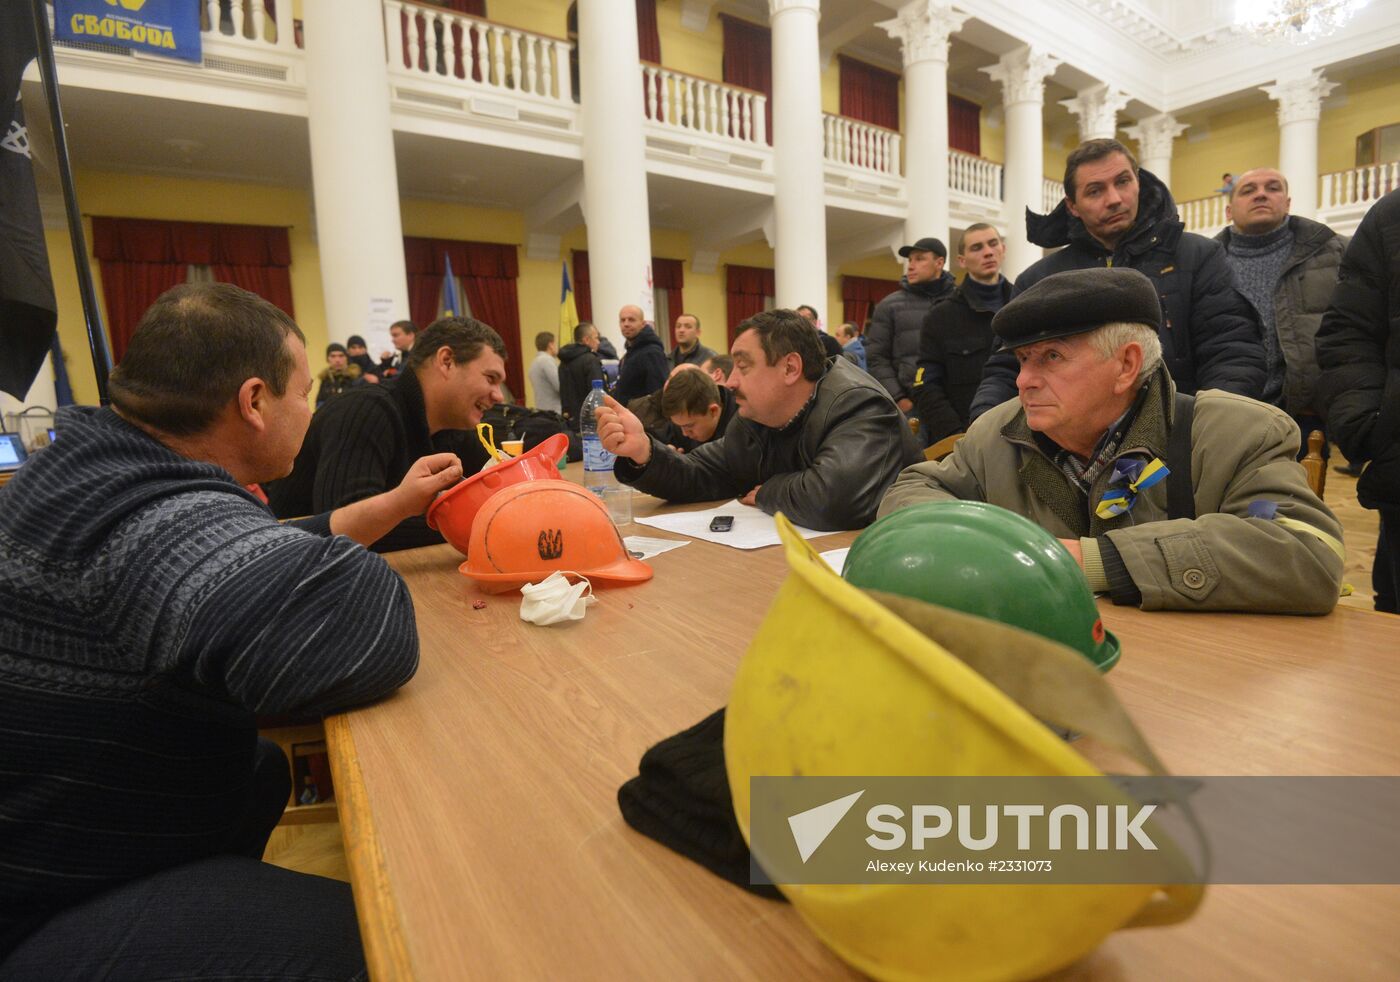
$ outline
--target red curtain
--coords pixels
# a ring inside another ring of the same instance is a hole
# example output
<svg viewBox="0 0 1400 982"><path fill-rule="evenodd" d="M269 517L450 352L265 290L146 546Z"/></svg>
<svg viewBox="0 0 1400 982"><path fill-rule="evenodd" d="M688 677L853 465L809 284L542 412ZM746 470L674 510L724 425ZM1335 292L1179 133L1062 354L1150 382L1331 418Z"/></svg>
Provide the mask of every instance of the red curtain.
<svg viewBox="0 0 1400 982"><path fill-rule="evenodd" d="M410 317L421 329L436 319L446 267L446 260L450 259L454 274L462 280L473 316L494 328L502 338L507 351L506 371L507 382L516 398L522 397L524 392L517 281L518 277L518 248L513 245L412 237L404 237L406 267L409 280Z"/></svg>
<svg viewBox="0 0 1400 982"><path fill-rule="evenodd" d="M980 156L980 105L950 94L948 98L949 146L954 149Z"/></svg>
<svg viewBox="0 0 1400 982"><path fill-rule="evenodd" d="M861 61L841 55L839 59L840 83L840 115L894 130L899 129L899 101L898 90L899 76Z"/></svg>
<svg viewBox="0 0 1400 982"><path fill-rule="evenodd" d="M741 322L765 309L767 299L775 294L774 270L770 269L733 265L727 265L726 273L728 343L732 346L735 336L735 330Z"/></svg>
<svg viewBox="0 0 1400 982"><path fill-rule="evenodd" d="M767 141L772 143L772 74L771 31L767 27L751 23L729 15L720 14L723 31L723 81L763 93L767 98L765 109Z"/></svg>
<svg viewBox="0 0 1400 982"><path fill-rule="evenodd" d="M896 281L854 276L842 276L843 321L855 323L863 329L875 305L887 295L899 289L900 283Z"/></svg>
<svg viewBox="0 0 1400 982"><path fill-rule="evenodd" d="M262 296L294 317L289 268L291 259L287 228L182 222L97 216L93 218L93 252L101 267L114 361L119 361L143 312L165 290L186 280L188 265L210 265L217 280L234 284Z"/></svg>
<svg viewBox="0 0 1400 982"><path fill-rule="evenodd" d="M590 271L588 252L575 250L573 254L573 279L572 284L574 291L576 309L581 322L592 322Z"/></svg>
<svg viewBox="0 0 1400 982"><path fill-rule="evenodd" d="M180 263L141 263L100 261L108 328L114 363L120 363L142 314L166 290L186 281L188 266Z"/></svg>
<svg viewBox="0 0 1400 982"><path fill-rule="evenodd" d="M639 56L641 61L648 62L657 65L661 65L661 50L659 30L656 12L656 0L636 0L636 13L638 29Z"/></svg>

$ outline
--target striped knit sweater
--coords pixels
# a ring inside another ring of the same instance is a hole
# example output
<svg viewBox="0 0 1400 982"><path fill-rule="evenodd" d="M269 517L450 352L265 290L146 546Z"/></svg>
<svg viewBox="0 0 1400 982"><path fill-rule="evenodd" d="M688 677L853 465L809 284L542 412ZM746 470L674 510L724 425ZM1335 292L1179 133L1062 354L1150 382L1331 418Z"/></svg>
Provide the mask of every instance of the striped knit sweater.
<svg viewBox="0 0 1400 982"><path fill-rule="evenodd" d="M245 816L256 738L255 713L325 713L380 696L405 683L416 670L418 649L412 605L403 582L384 562L351 541L280 525L224 469L180 457L107 409L76 408L60 414L61 438L31 459L0 492L0 960L23 936L54 913L116 884L222 851Z"/></svg>

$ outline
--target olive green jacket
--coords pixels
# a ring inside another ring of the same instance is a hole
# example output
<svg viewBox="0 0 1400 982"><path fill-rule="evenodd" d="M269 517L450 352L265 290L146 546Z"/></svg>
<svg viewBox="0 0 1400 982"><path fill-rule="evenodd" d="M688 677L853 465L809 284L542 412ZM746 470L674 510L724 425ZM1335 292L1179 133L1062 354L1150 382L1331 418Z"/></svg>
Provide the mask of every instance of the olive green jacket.
<svg viewBox="0 0 1400 982"><path fill-rule="evenodd" d="M1015 399L979 416L950 457L909 467L899 476L882 501L879 515L922 502L949 499L984 500L1032 519L1060 538L1080 537L1087 579L1095 590L1109 590L1125 571L1143 608L1323 614L1336 606L1343 567L1340 523L1311 490L1297 458L1300 437L1297 427L1282 410L1245 397L1211 389L1196 395L1191 458L1196 518L1167 520L1167 481L1144 490L1131 511L1107 520L1095 516L1089 502L1097 503L1110 485L1113 467L1103 469L1088 500L1038 446ZM1120 454L1142 452L1165 461L1174 386L1160 369L1147 384L1152 387L1123 441ZM1273 518L1250 517L1249 508L1255 502L1277 505ZM1115 600L1122 601L1122 591L1112 588Z"/></svg>

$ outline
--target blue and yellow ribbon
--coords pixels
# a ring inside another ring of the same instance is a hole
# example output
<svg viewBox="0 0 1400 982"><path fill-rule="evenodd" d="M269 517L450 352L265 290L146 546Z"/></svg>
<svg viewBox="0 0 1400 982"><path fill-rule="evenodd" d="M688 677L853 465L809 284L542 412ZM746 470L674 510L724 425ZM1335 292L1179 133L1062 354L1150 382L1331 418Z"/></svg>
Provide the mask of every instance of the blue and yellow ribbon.
<svg viewBox="0 0 1400 982"><path fill-rule="evenodd" d="M1158 483L1168 476L1170 471L1158 457L1146 462L1136 459L1122 459L1116 462L1111 484L1115 485L1105 492L1096 508L1096 515L1102 519L1111 519L1130 511L1134 506L1138 493L1147 489Z"/></svg>

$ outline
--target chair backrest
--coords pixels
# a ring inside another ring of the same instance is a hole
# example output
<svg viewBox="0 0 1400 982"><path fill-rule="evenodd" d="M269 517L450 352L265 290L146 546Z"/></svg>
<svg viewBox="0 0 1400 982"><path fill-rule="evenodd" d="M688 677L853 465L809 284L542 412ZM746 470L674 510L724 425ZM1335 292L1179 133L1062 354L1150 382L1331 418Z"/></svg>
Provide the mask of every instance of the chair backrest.
<svg viewBox="0 0 1400 982"><path fill-rule="evenodd" d="M957 442L961 440L965 434L957 433L944 438L924 450L925 461L938 461L951 454Z"/></svg>
<svg viewBox="0 0 1400 982"><path fill-rule="evenodd" d="M1307 436L1307 452L1301 462L1306 474L1309 485L1312 490L1320 500L1324 498L1326 478L1326 462L1323 458L1322 451L1325 441L1323 433L1319 430L1311 430Z"/></svg>

